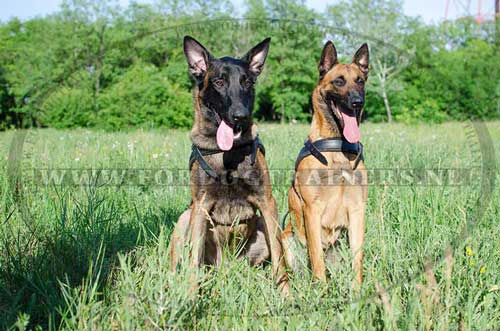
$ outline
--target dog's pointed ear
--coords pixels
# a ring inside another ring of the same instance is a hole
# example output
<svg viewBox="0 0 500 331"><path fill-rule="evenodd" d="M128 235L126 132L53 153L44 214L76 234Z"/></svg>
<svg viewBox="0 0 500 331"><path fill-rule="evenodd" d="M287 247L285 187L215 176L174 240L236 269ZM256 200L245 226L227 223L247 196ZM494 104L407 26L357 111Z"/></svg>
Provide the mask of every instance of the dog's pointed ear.
<svg viewBox="0 0 500 331"><path fill-rule="evenodd" d="M323 49L320 61L318 67L319 74L321 79L325 76L328 71L331 70L334 65L338 63L337 51L332 41L327 41Z"/></svg>
<svg viewBox="0 0 500 331"><path fill-rule="evenodd" d="M211 54L208 51L203 45L193 38L189 36L184 36L184 44L183 48L186 59L189 67L189 71L191 75L198 79L202 78L206 72L208 68L209 60L213 58Z"/></svg>
<svg viewBox="0 0 500 331"><path fill-rule="evenodd" d="M368 46L365 42L357 51L354 56L352 62L358 66L363 74L364 74L365 78L368 76L369 68L369 50Z"/></svg>
<svg viewBox="0 0 500 331"><path fill-rule="evenodd" d="M249 69L253 74L258 75L262 72L265 61L268 54L270 43L271 38L268 37L261 42L255 46L249 51L241 59L249 64Z"/></svg>

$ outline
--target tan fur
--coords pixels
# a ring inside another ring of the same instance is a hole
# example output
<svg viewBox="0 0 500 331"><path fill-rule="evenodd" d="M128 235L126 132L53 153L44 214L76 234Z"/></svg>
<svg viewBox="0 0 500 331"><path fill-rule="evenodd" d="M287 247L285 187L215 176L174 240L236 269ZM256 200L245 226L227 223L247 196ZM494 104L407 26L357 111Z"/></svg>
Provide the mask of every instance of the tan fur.
<svg viewBox="0 0 500 331"><path fill-rule="evenodd" d="M305 157L299 164L292 186L288 192L288 201L291 220L284 230L282 238L287 265L292 269L297 269L296 253L292 249L292 241L297 240L307 248L313 276L322 281L326 281L325 264L325 252L333 246L338 238L341 230L345 228L348 232L350 246L353 256L352 266L358 283L362 283L362 263L363 255L362 248L364 240L365 222L365 211L367 195L367 174L365 166L361 160L354 174L352 170L354 165L355 155L338 152L322 153L328 161L328 166L324 165L312 156ZM347 81L345 89L356 88L353 84L355 78L363 74L355 63L351 64L336 64L319 82L313 93L312 103L314 112L309 135L309 140L314 141L324 138L341 136L340 129L332 119L325 98L327 91L336 88L332 83L335 78L342 75ZM321 185L309 185L311 171L320 170ZM322 185L328 181L328 173L333 173L343 180L337 185ZM358 182L362 185L349 185L352 176L357 176Z"/></svg>

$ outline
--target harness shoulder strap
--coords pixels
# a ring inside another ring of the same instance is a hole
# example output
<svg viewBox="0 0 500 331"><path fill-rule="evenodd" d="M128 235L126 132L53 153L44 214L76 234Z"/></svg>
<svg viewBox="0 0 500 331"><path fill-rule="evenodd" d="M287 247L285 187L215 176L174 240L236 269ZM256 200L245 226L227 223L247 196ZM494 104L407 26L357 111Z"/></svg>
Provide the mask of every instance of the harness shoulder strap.
<svg viewBox="0 0 500 331"><path fill-rule="evenodd" d="M202 169L211 177L216 180L220 179L216 172L207 162L204 158L198 147L193 144L192 146L192 150L189 161L189 169L191 169L194 162L197 161ZM211 153L214 154L216 153Z"/></svg>
<svg viewBox="0 0 500 331"><path fill-rule="evenodd" d="M201 150L193 144L192 147L192 151L189 160L189 169L191 169L194 162L197 161L202 169L211 177L217 180L220 179L216 172L208 163L203 156L211 155L216 154L224 152L220 150ZM255 139L250 143L252 145L251 164L254 165L256 161L257 153L259 149L265 156L265 149L263 144L257 134ZM238 148L243 148L248 147L249 143L237 147Z"/></svg>
<svg viewBox="0 0 500 331"><path fill-rule="evenodd" d="M324 165L326 165L329 163L328 162L324 155L320 154L323 150L318 149L317 146L308 139L307 139L304 145L304 147L307 151L310 155L311 154L317 159Z"/></svg>
<svg viewBox="0 0 500 331"><path fill-rule="evenodd" d="M258 135L257 135L254 141L253 142L253 148L251 158L251 165L253 165L255 164L258 150L259 150L259 148L265 157L265 148L263 144Z"/></svg>
<svg viewBox="0 0 500 331"><path fill-rule="evenodd" d="M355 154L357 155L354 165L354 169L356 169L360 161L364 159L363 154L363 146L360 142L356 143L350 143L342 139L338 138L327 138L312 142L308 139L305 141L304 146L299 153L295 165L295 170L297 170L299 163L306 157L310 155L314 156L319 161L323 164L327 166L327 161L322 152L343 152Z"/></svg>

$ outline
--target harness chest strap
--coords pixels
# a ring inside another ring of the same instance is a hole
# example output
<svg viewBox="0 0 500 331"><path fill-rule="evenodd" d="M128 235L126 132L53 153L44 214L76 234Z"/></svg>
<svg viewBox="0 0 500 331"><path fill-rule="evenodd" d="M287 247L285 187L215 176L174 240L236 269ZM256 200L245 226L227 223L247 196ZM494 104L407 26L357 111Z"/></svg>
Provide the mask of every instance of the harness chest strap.
<svg viewBox="0 0 500 331"><path fill-rule="evenodd" d="M201 149L193 144L192 147L192 151L189 160L189 169L191 169L194 162L197 161L202 169L204 170L207 175L216 180L219 180L219 177L216 172L208 163L205 159L204 156L212 155L222 153L224 153L224 151L217 149L213 150L209 149ZM251 145L252 146L251 159L251 165L255 165L257 155L257 151L260 150L265 156L265 150L264 146L258 135L254 140L248 143L243 144L232 149L231 152L242 148L246 148Z"/></svg>
<svg viewBox="0 0 500 331"><path fill-rule="evenodd" d="M342 152L355 154L357 156L354 162L353 170L355 170L359 164L360 160L364 160L363 150L363 146L360 142L356 143L350 143L347 141L340 138L327 138L312 142L308 139L305 141L304 146L299 153L295 165L295 171L297 171L300 162L306 157L310 155L314 156L315 158L323 164L327 166L328 162L322 152Z"/></svg>

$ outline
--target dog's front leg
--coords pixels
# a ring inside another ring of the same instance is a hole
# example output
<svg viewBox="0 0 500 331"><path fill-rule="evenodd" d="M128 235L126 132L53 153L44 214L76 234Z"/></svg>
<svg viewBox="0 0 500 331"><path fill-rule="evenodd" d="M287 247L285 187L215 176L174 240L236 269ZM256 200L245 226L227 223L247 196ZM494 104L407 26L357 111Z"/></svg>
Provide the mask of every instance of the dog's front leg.
<svg viewBox="0 0 500 331"><path fill-rule="evenodd" d="M286 273L281 242L281 230L278 221L278 212L275 199L271 195L264 199L258 199L256 202L256 206L260 211L264 220L264 229L267 243L270 251L273 274L280 289L284 295L288 295L289 290L288 277L287 273Z"/></svg>
<svg viewBox="0 0 500 331"><path fill-rule="evenodd" d="M307 245L313 276L321 281L326 282L326 275L324 257L321 239L321 216L324 206L319 204L306 204L304 212L304 221L307 241Z"/></svg>
<svg viewBox="0 0 500 331"><path fill-rule="evenodd" d="M352 254L353 255L352 268L355 274L357 284L352 284L358 287L362 282L362 272L363 246L365 231L365 209L363 205L363 207L350 212L349 217L349 224L348 231L349 243Z"/></svg>
<svg viewBox="0 0 500 331"><path fill-rule="evenodd" d="M190 267L197 268L201 266L203 259L204 250L207 230L207 210L209 210L207 205L201 202L195 202L191 213L190 224L191 235L190 236L191 252Z"/></svg>
<svg viewBox="0 0 500 331"><path fill-rule="evenodd" d="M188 235L190 219L191 219L192 208L191 207L182 213L177 222L172 233L170 243L170 261L171 265L170 267L171 271L175 271L180 260L183 252L183 248L186 247L186 244L189 240Z"/></svg>

